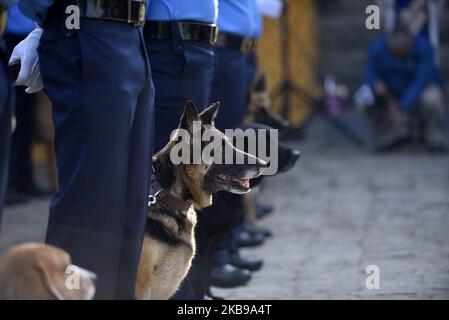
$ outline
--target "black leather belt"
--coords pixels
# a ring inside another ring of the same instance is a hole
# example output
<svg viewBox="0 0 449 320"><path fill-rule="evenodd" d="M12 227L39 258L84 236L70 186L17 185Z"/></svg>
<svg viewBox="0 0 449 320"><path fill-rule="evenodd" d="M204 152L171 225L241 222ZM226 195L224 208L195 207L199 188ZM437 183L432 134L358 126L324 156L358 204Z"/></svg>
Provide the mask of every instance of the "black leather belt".
<svg viewBox="0 0 449 320"><path fill-rule="evenodd" d="M213 45L217 41L218 29L216 25L203 23L178 21L177 24L179 28L181 36L185 40L203 41ZM172 22L166 21L147 21L144 27L144 37L152 39L168 39L172 38Z"/></svg>
<svg viewBox="0 0 449 320"><path fill-rule="evenodd" d="M6 6L2 5L0 5L0 37L1 39L3 35L6 27L7 17L7 10Z"/></svg>
<svg viewBox="0 0 449 320"><path fill-rule="evenodd" d="M217 47L231 49L239 51L244 54L246 54L254 52L257 46L257 40L251 38L239 36L234 34L224 32L220 32L217 39L216 46Z"/></svg>
<svg viewBox="0 0 449 320"><path fill-rule="evenodd" d="M70 5L78 6L80 10L80 17L85 18L108 20L122 22L134 25L136 27L141 26L145 23L146 11L146 0L65 0L63 1L55 1L49 11L47 18L49 20L59 19L67 17L66 8Z"/></svg>

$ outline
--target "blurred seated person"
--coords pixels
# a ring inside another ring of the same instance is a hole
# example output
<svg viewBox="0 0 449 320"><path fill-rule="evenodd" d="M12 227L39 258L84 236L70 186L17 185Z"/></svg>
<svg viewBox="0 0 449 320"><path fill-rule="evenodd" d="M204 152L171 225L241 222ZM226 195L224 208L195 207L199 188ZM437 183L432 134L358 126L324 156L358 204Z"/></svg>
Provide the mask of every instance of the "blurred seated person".
<svg viewBox="0 0 449 320"><path fill-rule="evenodd" d="M392 32L397 24L400 24L414 35L421 35L427 38L435 51L435 55L436 61L438 61L439 41L440 34L439 27L439 18L443 7L446 0L378 0L377 2L380 7L384 21L384 28L386 32Z"/></svg>
<svg viewBox="0 0 449 320"><path fill-rule="evenodd" d="M424 125L424 138L428 148L434 151L443 151L447 149L444 127L445 109L443 99L443 83L441 75L434 62L432 48L427 40L421 36L413 36L404 28L398 28L390 35L381 36L373 42L369 51L367 62L366 80L375 95L375 104L371 110L373 122L377 132L377 146L380 150L394 147L411 138L410 115L416 115Z"/></svg>

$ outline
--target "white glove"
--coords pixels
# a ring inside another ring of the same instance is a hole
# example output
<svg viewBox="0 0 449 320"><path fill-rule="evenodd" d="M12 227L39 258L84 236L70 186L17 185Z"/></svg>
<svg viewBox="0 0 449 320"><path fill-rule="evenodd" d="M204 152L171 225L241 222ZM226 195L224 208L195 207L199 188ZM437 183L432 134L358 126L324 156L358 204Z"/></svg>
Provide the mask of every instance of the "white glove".
<svg viewBox="0 0 449 320"><path fill-rule="evenodd" d="M21 65L18 77L14 83L15 86L26 86L27 88L25 91L30 94L43 90L43 83L41 77L39 65L39 59L37 50L43 31L41 27L36 27L28 36L15 47L11 56L9 63L10 64L20 61Z"/></svg>
<svg viewBox="0 0 449 320"><path fill-rule="evenodd" d="M257 0L258 5L262 15L275 19L277 19L281 16L283 9L283 2L280 0Z"/></svg>

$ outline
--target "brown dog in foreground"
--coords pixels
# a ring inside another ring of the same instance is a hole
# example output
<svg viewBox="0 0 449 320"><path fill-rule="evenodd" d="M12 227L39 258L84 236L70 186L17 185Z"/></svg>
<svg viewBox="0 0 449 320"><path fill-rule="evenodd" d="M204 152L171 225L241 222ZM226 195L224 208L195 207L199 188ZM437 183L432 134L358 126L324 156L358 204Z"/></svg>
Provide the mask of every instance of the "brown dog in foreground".
<svg viewBox="0 0 449 320"><path fill-rule="evenodd" d="M218 110L218 104L214 104L199 114L192 102L187 102L179 128L187 131L193 137L194 122L201 121L201 132L214 132L219 139L222 153L222 159L226 159L225 151L229 150L236 159L238 154L242 156L245 164L227 164L206 162L202 158L199 164L174 164L171 160L171 152L179 143L176 136L160 151L155 155L153 163L156 177L171 201L160 200L154 203L149 209L146 228L136 286L136 298L147 300L165 300L170 298L175 292L189 271L195 252L195 227L197 219L196 211L212 205L212 195L219 191L225 191L237 194L243 194L250 191L249 180L258 177L266 167L266 163L259 159L234 147L230 141L224 134L214 127L214 123ZM193 149L193 138L183 142L188 150ZM207 148L212 142L204 143L200 146L201 152Z"/></svg>
<svg viewBox="0 0 449 320"><path fill-rule="evenodd" d="M96 275L84 269L72 265L70 257L66 252L58 248L42 244L34 243L29 243L13 247L0 262L0 300L92 300L95 294L95 287L94 283Z"/></svg>

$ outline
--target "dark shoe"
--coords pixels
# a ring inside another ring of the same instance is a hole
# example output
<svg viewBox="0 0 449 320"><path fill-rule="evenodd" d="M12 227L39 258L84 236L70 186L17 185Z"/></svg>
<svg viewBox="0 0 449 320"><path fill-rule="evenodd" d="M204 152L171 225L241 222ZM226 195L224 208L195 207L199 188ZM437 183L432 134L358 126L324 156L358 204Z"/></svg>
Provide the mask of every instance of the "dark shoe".
<svg viewBox="0 0 449 320"><path fill-rule="evenodd" d="M262 268L263 264L263 259L259 259L243 258L239 253L235 254L231 257L230 264L234 266L239 268L248 270L253 272L258 271Z"/></svg>
<svg viewBox="0 0 449 320"><path fill-rule="evenodd" d="M257 234L258 233L262 235L263 237L268 238L272 237L272 231L266 228L255 227L251 225L247 224L244 229L245 230L253 234Z"/></svg>
<svg viewBox="0 0 449 320"><path fill-rule="evenodd" d="M24 204L28 202L29 201L28 197L24 194L15 190L15 189L10 187L7 191L5 197L5 205L9 206L11 205L15 205Z"/></svg>
<svg viewBox="0 0 449 320"><path fill-rule="evenodd" d="M216 300L220 301L224 301L225 299L225 298L214 296L210 294L205 294L203 298L203 300L210 301Z"/></svg>
<svg viewBox="0 0 449 320"><path fill-rule="evenodd" d="M273 234L272 234L271 230L264 228L260 228L255 231L259 233L266 238L268 238L272 237Z"/></svg>
<svg viewBox="0 0 449 320"><path fill-rule="evenodd" d="M228 264L225 265L212 267L210 271L210 284L217 287L224 288L233 288L245 285L251 278L251 273L247 270L240 269Z"/></svg>
<svg viewBox="0 0 449 320"><path fill-rule="evenodd" d="M247 231L243 231L238 234L236 241L236 245L239 247L254 247L259 246L263 244L266 238L262 234L258 233L252 233Z"/></svg>

